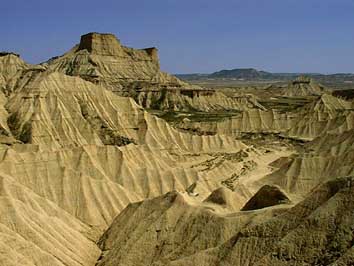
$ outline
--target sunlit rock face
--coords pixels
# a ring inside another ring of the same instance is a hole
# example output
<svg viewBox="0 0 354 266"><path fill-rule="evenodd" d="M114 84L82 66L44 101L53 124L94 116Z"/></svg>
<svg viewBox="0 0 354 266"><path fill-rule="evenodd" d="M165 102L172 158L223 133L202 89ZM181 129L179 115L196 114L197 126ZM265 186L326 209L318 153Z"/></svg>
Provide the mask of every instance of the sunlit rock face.
<svg viewBox="0 0 354 266"><path fill-rule="evenodd" d="M100 33L89 33L82 36L79 44L63 55L49 60L46 64L51 70L62 72L68 75L79 76L89 81L104 85L113 91L120 92L133 90L142 86L146 87L157 86L180 86L184 83L176 78L160 71L158 52L156 48L136 49L131 48L121 45L120 41L112 34Z"/></svg>
<svg viewBox="0 0 354 266"><path fill-rule="evenodd" d="M88 33L82 36L79 44L66 54L39 65L26 64L17 54L6 52L0 54L0 266L36 265L73 266L101 266L224 265L270 265L351 265L353 261L353 194L354 157L354 126L353 103L324 93L306 98L302 105L291 101L292 96L272 100L270 105L256 93L234 93L189 85L168 74L160 72L157 48L135 49L124 47L113 34ZM172 113L176 123L158 117L144 107L159 109L154 114ZM300 80L292 84L308 91L311 81ZM282 105L280 109L272 108L278 104Z"/></svg>

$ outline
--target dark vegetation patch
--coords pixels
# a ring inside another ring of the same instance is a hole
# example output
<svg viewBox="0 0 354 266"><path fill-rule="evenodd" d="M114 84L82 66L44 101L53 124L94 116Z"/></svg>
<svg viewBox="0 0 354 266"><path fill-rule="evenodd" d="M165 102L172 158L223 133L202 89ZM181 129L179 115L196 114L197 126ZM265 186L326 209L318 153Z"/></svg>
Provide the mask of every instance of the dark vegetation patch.
<svg viewBox="0 0 354 266"><path fill-rule="evenodd" d="M345 98L343 99L349 100L354 99L354 87L353 89L337 90L333 91L333 96L340 97Z"/></svg>
<svg viewBox="0 0 354 266"><path fill-rule="evenodd" d="M19 122L16 114L13 114L8 117L7 122L10 130L15 138L20 141L24 143L29 143L31 142L32 134L32 125L30 122L26 122L26 123L22 125Z"/></svg>
<svg viewBox="0 0 354 266"><path fill-rule="evenodd" d="M282 112L288 112L296 110L298 108L302 107L318 98L317 96L315 97L278 97L270 99L262 100L262 99L258 102L268 109L273 109Z"/></svg>
<svg viewBox="0 0 354 266"><path fill-rule="evenodd" d="M309 142L301 139L299 139L291 138L283 135L280 133L275 133L259 132L255 133L251 132L247 133L242 133L240 137L240 138L245 144L250 145L257 145L257 147L272 148L275 146L279 147L281 146L285 146L294 148L297 152L303 151L306 149L305 144Z"/></svg>
<svg viewBox="0 0 354 266"><path fill-rule="evenodd" d="M136 144L134 140L122 135L118 132L110 127L107 123L96 114L91 112L90 111L86 104L84 104L81 100L79 103L80 105L81 113L84 118L89 124L93 130L97 133L101 140L104 145L109 145L124 146L129 144L132 143Z"/></svg>

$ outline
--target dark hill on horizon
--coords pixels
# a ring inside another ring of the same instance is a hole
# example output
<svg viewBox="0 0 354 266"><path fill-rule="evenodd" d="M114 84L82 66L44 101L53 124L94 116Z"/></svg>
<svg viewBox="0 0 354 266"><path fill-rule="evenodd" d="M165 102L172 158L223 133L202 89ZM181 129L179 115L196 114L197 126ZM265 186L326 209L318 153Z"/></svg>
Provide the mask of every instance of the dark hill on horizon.
<svg viewBox="0 0 354 266"><path fill-rule="evenodd" d="M324 81L328 80L340 82L354 82L354 74L352 73L320 74L322 73L273 73L265 71L252 68L236 68L228 70L226 69L215 72L208 74L199 73L183 74L177 74L176 76L179 78L187 81L196 80L218 79L245 80L253 81L262 80L270 81L275 80L280 80L284 81L293 80L301 76L307 76L315 79L320 81Z"/></svg>
<svg viewBox="0 0 354 266"><path fill-rule="evenodd" d="M210 78L229 78L248 79L265 79L270 78L272 74L268 72L264 71L259 71L253 68L239 68L241 69L224 70L220 70L222 71L215 72L209 75Z"/></svg>

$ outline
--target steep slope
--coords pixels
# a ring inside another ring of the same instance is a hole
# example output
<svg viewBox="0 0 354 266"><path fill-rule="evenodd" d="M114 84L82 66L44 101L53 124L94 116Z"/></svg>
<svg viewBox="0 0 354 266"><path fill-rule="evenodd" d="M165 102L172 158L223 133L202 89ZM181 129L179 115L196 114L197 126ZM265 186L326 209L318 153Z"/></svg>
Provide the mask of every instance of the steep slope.
<svg viewBox="0 0 354 266"><path fill-rule="evenodd" d="M0 265L8 266L17 265L77 265L93 265L101 252L93 242L97 237L98 233L92 232L90 227L84 224L46 198L40 196L24 186L19 184L13 177L1 173L0 180L0 209L1 213L0 222L0 233L1 237L0 246L2 251L0 255Z"/></svg>
<svg viewBox="0 0 354 266"><path fill-rule="evenodd" d="M354 201L353 194L352 178L342 178L325 183L314 190L306 199L290 209L260 224L248 226L235 235L228 241L216 248L203 251L170 263L166 265L198 265L202 266L223 265L253 265L257 266L292 265L352 265L354 260L352 232L353 224L353 214L352 210Z"/></svg>
<svg viewBox="0 0 354 266"><path fill-rule="evenodd" d="M18 54L4 52L0 52L0 88L2 92L6 92L7 90L7 84L13 79L17 77L22 70L26 69L30 66L24 62L19 56Z"/></svg>
<svg viewBox="0 0 354 266"><path fill-rule="evenodd" d="M332 134L328 133L320 137L315 139L315 140L308 144L308 149L314 153L325 154L332 154L330 155L343 154L347 152L348 152L354 148L354 129L353 129L346 131L341 134Z"/></svg>
<svg viewBox="0 0 354 266"><path fill-rule="evenodd" d="M7 121L9 115L5 107L5 105L7 101L6 97L1 91L0 94L0 143L12 143L15 141L13 137L9 127Z"/></svg>
<svg viewBox="0 0 354 266"><path fill-rule="evenodd" d="M23 86L27 80L23 78L28 71L44 71L43 67L31 65L26 63L22 60L18 54L11 53L5 52L1 52L0 55L0 143L9 145L17 142L16 141L13 136L10 128L8 123L9 115L7 108L7 103L8 99L13 93L16 88Z"/></svg>
<svg viewBox="0 0 354 266"><path fill-rule="evenodd" d="M244 95L237 97L228 97L223 93L213 89L199 88L194 87L187 90L183 89L177 89L173 90L163 89L159 91L141 91L135 99L140 104L144 107L149 109L179 111L185 111L189 112L198 111L208 112L217 111L229 111L236 110L238 111L252 109L258 109L265 110L265 108L260 104L257 101L252 95Z"/></svg>
<svg viewBox="0 0 354 266"><path fill-rule="evenodd" d="M354 158L354 146L353 129L342 133L330 134L325 134L306 145L306 150L300 153L289 157L289 160L283 163L280 169L265 177L259 182L278 185L289 192L304 195L315 186L323 182L325 182L336 176L348 176L354 174L354 166L353 162Z"/></svg>
<svg viewBox="0 0 354 266"><path fill-rule="evenodd" d="M259 189L259 190L245 205L241 210L243 211L247 211L260 209L272 206L283 204L288 204L291 202L287 195L279 188L275 186L265 185Z"/></svg>
<svg viewBox="0 0 354 266"><path fill-rule="evenodd" d="M8 178L17 187L30 192L28 198L29 204L21 205L16 215L10 210L15 206L6 204L8 200L16 202L17 194L6 195L7 185L1 185L0 204L5 204L2 226L8 227L11 222L11 230L4 230L7 239L12 239L14 246L19 245L19 250L7 248L2 257L19 256L25 265L46 263L50 265L91 265L98 257L97 249L89 239L96 240L98 234L108 226L116 215L129 203L160 195L172 190L183 191L199 180L213 178L220 171L230 174L241 169L244 161L228 158L221 160L211 169L199 169L200 165L212 159L234 154L248 149L248 146L239 141L226 136L197 136L180 132L172 128L164 121L147 113L130 98L117 96L103 87L81 79L42 69L28 69L17 81L8 99L6 106L10 113L8 120L11 132L18 139L18 144L1 145L0 173ZM64 225L58 225L52 240L49 226L45 225L54 214L44 206L38 215L32 211L36 198L54 206L60 223L65 218ZM29 229L20 222L21 217L33 217L38 227ZM203 189L208 194L221 183L217 181ZM77 232L65 229L71 220L79 224L72 227L77 228ZM82 251L75 253L74 245L83 245ZM50 240L64 248L53 249ZM66 244L72 237L76 237L72 245ZM25 246L27 251L23 252L20 246ZM255 151L249 151L251 158ZM25 230L20 234L16 233L20 230ZM40 245L40 251L35 245Z"/></svg>
<svg viewBox="0 0 354 266"><path fill-rule="evenodd" d="M62 56L56 57L43 64L51 71L61 72L73 76L78 76L93 83L101 85L113 91L119 95L132 97L141 105L146 108L162 110L188 111L193 110L207 111L214 110L220 110L239 109L239 105L232 99L228 99L226 96L211 89L205 89L198 86L188 84L160 70L158 52L156 48L149 48L140 50L126 47L122 45L118 39L112 34L91 33L82 36L79 44Z"/></svg>
<svg viewBox="0 0 354 266"><path fill-rule="evenodd" d="M108 95L111 95L104 88L96 86L79 78L74 78L58 73L53 73L45 72L39 73L31 71L26 74L29 78L25 85L16 90L16 94L12 95L7 104L7 108L11 114L9 120L12 131L17 138L25 143L39 144L43 146L51 146L60 147L74 145L94 144L101 145L103 140L107 144L118 144L124 141L123 136L118 135L123 133L125 138L138 138L133 128L138 128L139 111L133 100L125 99L119 103L113 101L119 98L110 99ZM132 111L135 107L136 112ZM141 116L144 114L140 111Z"/></svg>
<svg viewBox="0 0 354 266"><path fill-rule="evenodd" d="M326 133L342 133L353 128L354 124L354 111L352 103L324 93L319 99L309 104L302 109L297 111L299 118L296 124L286 132L286 135L297 138L307 139L311 140Z"/></svg>
<svg viewBox="0 0 354 266"><path fill-rule="evenodd" d="M125 91L139 87L139 83L146 86L163 85L179 86L183 83L176 78L167 74L160 72L159 66L158 53L156 48L150 48L139 50L126 47L121 45L119 40L112 34L90 33L81 36L80 43L73 48L67 53L60 57L54 58L47 62L49 69L56 71L62 72L68 75L79 76L85 79L105 86L113 91Z"/></svg>
<svg viewBox="0 0 354 266"><path fill-rule="evenodd" d="M17 89L15 94L11 96L7 105L10 112L11 130L19 140L30 145L19 145L20 150L9 149L3 158L4 172L16 177L41 195L45 195L71 213L77 215L86 222L91 221L95 224L107 224L117 212L129 202L138 199L136 195L140 197L156 196L172 189L185 189L197 179L198 171L192 169L193 164L210 158L209 153L228 152L232 153L248 148L242 142L223 136L198 136L182 133L172 128L164 121L148 114L130 98L120 97L101 87L76 77L70 77L60 73L36 72L27 72L30 77L26 85ZM84 204L92 204L97 208L83 208L83 213L78 213L73 205L67 205L66 199L62 197L63 187L53 185L49 179L49 173L57 176L56 180L60 183L79 172L75 181L66 188L73 202L78 200ZM103 189L95 192L96 197L87 200L86 188L96 188L99 179ZM117 190L123 197L104 200L104 190ZM109 211L101 217L90 212L96 210L104 212L110 203ZM37 176L35 182L32 174L42 168L47 169ZM110 156L110 162L116 161L115 166L105 163L106 156ZM26 171L26 176L14 165L21 165ZM194 154L187 165L185 158L189 154ZM73 191L83 191L79 194L72 194ZM43 165L39 169L36 165ZM40 186L35 183L42 182ZM33 163L28 166L28 161ZM127 146L121 148L116 146Z"/></svg>
<svg viewBox="0 0 354 266"><path fill-rule="evenodd" d="M203 201L206 205L210 204L212 207L220 210L218 207L219 207L223 208L221 210L224 211L234 212L239 211L244 203L248 198L248 194L242 193L244 191L232 191L231 189L224 187L220 187L215 190Z"/></svg>
<svg viewBox="0 0 354 266"><path fill-rule="evenodd" d="M289 82L288 86L285 90L283 94L284 96L291 97L301 97L315 95L320 95L324 93L325 92L325 88L309 77L301 76L300 77L293 81Z"/></svg>
<svg viewBox="0 0 354 266"><path fill-rule="evenodd" d="M125 145L130 143L141 144L148 144L163 148L180 148L191 151L212 150L217 147L223 149L238 142L224 136L206 136L198 137L188 134L181 133L173 129L164 121L148 114L130 98L120 97L101 87L76 77L71 77L58 73L43 72L33 76L26 86L22 87L9 99L7 107L11 114L9 119L12 131L17 138L25 143L39 144L43 149L85 145L89 144L100 145L106 144L111 145Z"/></svg>
<svg viewBox="0 0 354 266"><path fill-rule="evenodd" d="M163 196L150 200L129 205L114 221L110 227L100 239L100 246L103 252L102 256L98 262L99 266L118 265L166 265L169 261L193 254L198 251L214 247L221 244L248 224L255 224L259 222L257 214L245 214L224 216L218 213L214 208L204 204L196 202L191 199L186 195L175 192L170 192ZM276 212L269 211L266 215L264 212L263 217L272 217Z"/></svg>
<svg viewBox="0 0 354 266"><path fill-rule="evenodd" d="M178 193L171 193L155 199L131 205L118 216L100 240L100 247L104 251L97 265L209 265L308 265L350 265L353 260L352 234L353 214L351 210L353 206L353 178L341 178L326 183L318 187L301 202L290 208L271 207L259 211L242 213L224 216L212 209L208 209L201 204L197 204ZM219 244L226 238L230 238L223 243Z"/></svg>
<svg viewBox="0 0 354 266"><path fill-rule="evenodd" d="M239 93L230 97L219 91L192 86L160 71L157 50L153 48L137 50L121 45L114 35L91 33L81 37L80 43L67 53L39 66L28 65L15 54L0 53L0 206L0 265L39 265L72 266L87 265L281 265L328 263L347 265L352 262L352 188L352 179L344 178L335 181L335 177L354 175L353 104L322 92L313 97L314 101L302 107L283 110L267 109L252 95ZM144 107L167 111L183 116L184 130L174 128L170 124L146 111ZM211 116L213 112L228 113L233 115L212 123L196 122L197 118ZM296 90L316 95L317 87L308 88L302 82ZM276 140L265 143L256 142L253 138L272 136ZM304 140L296 148L287 142L289 137ZM193 126L202 128L201 134L188 133ZM309 249L308 254L302 255L302 247ZM245 135L246 144L239 139Z"/></svg>
<svg viewBox="0 0 354 266"><path fill-rule="evenodd" d="M31 67L21 59L18 54L11 53L5 52L1 52L0 55L0 143L7 143L9 144L14 142L11 132L7 123L8 115L9 115L5 107L7 101L7 97L11 92L11 85L17 81L20 77L23 71Z"/></svg>
<svg viewBox="0 0 354 266"><path fill-rule="evenodd" d="M272 110L266 110L258 108L252 108L248 109L243 109L240 113L236 114L229 118L225 118L218 121L196 121L184 120L177 125L179 128L187 130L193 130L199 132L208 132L216 134L224 134L239 137L245 133L281 133L285 132L293 127L299 119L299 115L296 113L286 113L271 109Z"/></svg>
<svg viewBox="0 0 354 266"><path fill-rule="evenodd" d="M204 132L222 134L234 136L240 136L245 133L278 133L285 137L303 140L312 140L326 133L340 133L352 129L354 124L354 111L352 103L324 93L320 97L316 98L308 104L291 111L283 111L275 109L255 108L257 107L241 109L241 112L230 117L227 117L218 121L199 121L183 120L175 125L181 129L199 132Z"/></svg>

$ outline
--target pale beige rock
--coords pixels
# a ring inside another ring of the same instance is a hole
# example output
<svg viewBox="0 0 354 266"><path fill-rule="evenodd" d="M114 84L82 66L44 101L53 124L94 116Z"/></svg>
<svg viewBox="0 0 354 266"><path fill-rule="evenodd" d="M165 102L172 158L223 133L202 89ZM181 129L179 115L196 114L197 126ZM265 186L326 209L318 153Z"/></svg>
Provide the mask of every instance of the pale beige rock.
<svg viewBox="0 0 354 266"><path fill-rule="evenodd" d="M124 47L114 35L92 33L82 36L80 44L64 55L39 66L28 65L15 54L0 54L0 208L0 265L54 265L58 266L95 265L241 265L349 265L353 262L352 231L353 179L336 177L354 175L353 103L329 95L311 81L299 80L292 93L305 98L308 104L295 109L277 110L259 103L260 98L247 93L230 93L188 85L174 77L160 71L157 50L153 48L138 50ZM277 205L278 199L268 190L259 197L256 210L239 211L259 189L275 185L290 197L292 203ZM142 107L154 108L184 113L181 124L172 125L146 111ZM234 115L216 121L195 122L191 110L210 115L214 112Z"/></svg>
<svg viewBox="0 0 354 266"><path fill-rule="evenodd" d="M206 132L230 135L235 136L239 136L245 133L279 133L286 137L304 140L312 140L326 133L341 133L353 128L354 124L354 113L352 103L324 93L323 95L304 107L290 112L281 112L277 110L264 110L257 108L247 109L240 113L230 118L226 118L219 121L204 121L200 122L190 121L183 121L177 125L180 129L193 130L199 132Z"/></svg>
<svg viewBox="0 0 354 266"><path fill-rule="evenodd" d="M190 88L182 88L158 90L150 91L152 90L141 91L134 97L139 104L146 108L151 109L177 111L196 111L196 110L205 112L226 111L231 111L233 110L242 111L250 109L255 109L266 110L252 95L240 95L237 97L228 97L222 92L211 89L202 88L194 86L187 86Z"/></svg>
<svg viewBox="0 0 354 266"><path fill-rule="evenodd" d="M68 75L79 76L89 81L103 85L112 90L119 92L128 91L141 84L145 86L160 85L180 86L185 83L180 81L176 78L160 71L157 48L150 48L139 50L126 47L120 44L120 42L113 34L89 33L82 36L79 44L74 47L67 53L59 57L51 59L46 63L50 70L62 72Z"/></svg>
<svg viewBox="0 0 354 266"><path fill-rule="evenodd" d="M255 224L259 222L257 215L241 214L230 215L228 216L218 214L211 205L197 204L186 195L175 192L170 192L163 196L150 200L130 205L115 219L111 226L100 239L100 246L103 251L101 259L99 261L98 265L133 265L137 266L142 265L165 265L170 261L189 256L200 250L211 248L221 244L248 224ZM262 213L263 217L272 217L277 211L271 211L266 214Z"/></svg>
<svg viewBox="0 0 354 266"><path fill-rule="evenodd" d="M204 111L227 110L241 110L245 109L247 105L263 108L260 104L255 103L251 96L248 96L249 101L244 97L247 102L242 104L236 99L226 97L223 93L210 89L208 90L194 85L190 85L160 70L158 52L156 48L149 48L140 50L126 47L122 45L118 39L112 34L91 33L82 36L79 44L62 56L54 58L43 64L53 71L58 71L73 76L78 76L93 83L102 85L120 95L133 97L142 107L163 110L185 111L196 110Z"/></svg>
<svg viewBox="0 0 354 266"><path fill-rule="evenodd" d="M120 97L102 87L75 77L71 77L56 72L29 70L17 83L6 104L10 114L10 128L15 137L24 143L1 148L0 172L7 176L18 186L23 187L54 205L67 215L58 214L58 219L75 220L90 226L93 232L78 229L79 233L72 245L83 245L82 254L90 251L90 256L84 255L78 259L70 245L63 243L70 251L52 248L46 241L52 241L43 236L41 251L35 248L39 243L32 233L26 229L32 237L28 237L25 242L13 231L6 231L7 239L13 239L20 250L22 244L31 252L23 254L18 250L16 254L27 264L77 265L75 264L92 265L98 256L97 249L87 238L96 239L100 231L108 226L116 215L130 202L134 202L149 197L154 197L175 189L182 191L199 178L199 172L192 167L210 158L208 153L229 152L237 152L248 147L242 143L227 136L198 136L182 133L172 128L164 121L148 114L130 98ZM102 125L109 136L113 132L131 141L130 145L121 141L105 143L107 137L101 131ZM5 220L14 222L14 231L21 226L12 215L8 207L4 212L10 216L3 216ZM47 235L48 229L45 224L48 219L44 218L37 222ZM19 213L30 212L29 206L25 205ZM17 251L7 249L5 257ZM67 230L67 234L73 237L76 233ZM105 144L124 145L119 147ZM45 215L53 216L45 210ZM184 157L191 155L189 161ZM3 185L1 192L7 189Z"/></svg>
<svg viewBox="0 0 354 266"><path fill-rule="evenodd" d="M243 205L246 200L248 199L248 195L243 194L239 192L235 192L225 187L220 187L212 192L204 201L205 203L209 203L214 205L218 205L232 212L239 211Z"/></svg>
<svg viewBox="0 0 354 266"><path fill-rule="evenodd" d="M286 134L291 137L297 137L303 139L312 140L317 137L327 133L342 133L353 128L354 126L354 112L352 107L352 103L324 93L319 99L309 104L302 109L298 111L299 118L293 127L288 130Z"/></svg>
<svg viewBox="0 0 354 266"><path fill-rule="evenodd" d="M354 158L354 145L353 130L342 133L332 134L326 134L307 144L307 150L296 155L291 156L288 161L283 164L278 170L264 177L260 182L261 183L273 184L278 185L288 192L305 195L315 186L331 179L336 176L348 176L354 174L354 166L353 162Z"/></svg>
<svg viewBox="0 0 354 266"><path fill-rule="evenodd" d="M10 79L16 78L21 71L28 68L30 66L24 62L18 55L11 53L3 53L1 54L0 55L0 88L4 93L6 90L6 85L12 80Z"/></svg>
<svg viewBox="0 0 354 266"><path fill-rule="evenodd" d="M342 178L328 182L317 188L303 201L292 208L262 223L246 227L229 240L215 248L203 250L191 256L187 256L169 263L166 265L181 265L185 266L192 265L208 266L217 265L254 265L258 266L289 265L351 265L353 260L352 238L350 232L353 225L353 188L352 183L354 178Z"/></svg>
<svg viewBox="0 0 354 266"><path fill-rule="evenodd" d="M326 89L321 85L317 83L317 82L310 78L302 76L295 80L290 82L284 92L283 95L289 97L301 97L315 95L320 95L324 93L325 93Z"/></svg>

